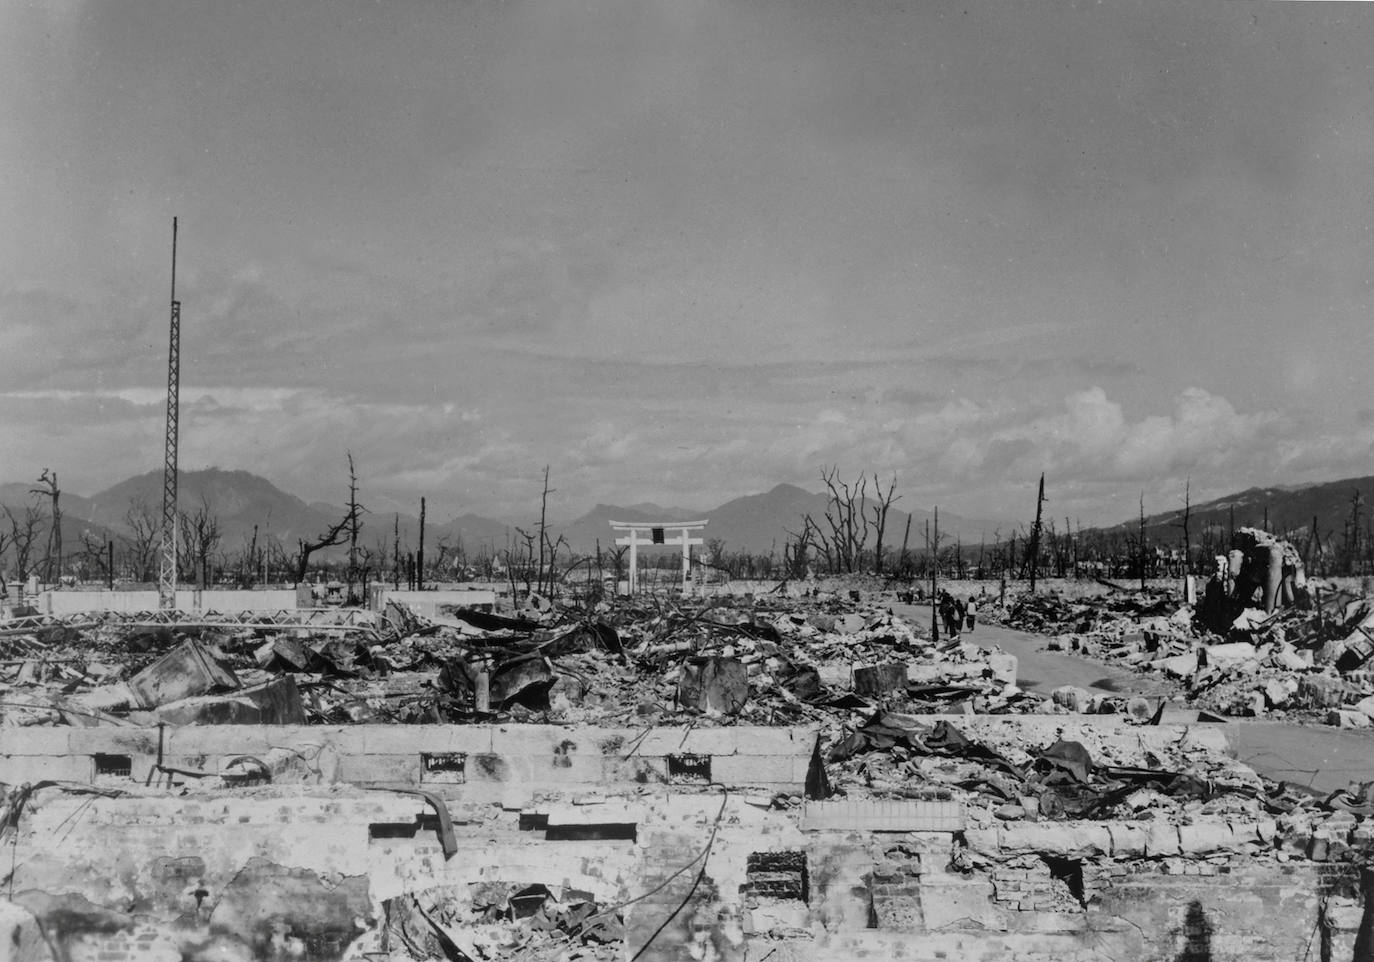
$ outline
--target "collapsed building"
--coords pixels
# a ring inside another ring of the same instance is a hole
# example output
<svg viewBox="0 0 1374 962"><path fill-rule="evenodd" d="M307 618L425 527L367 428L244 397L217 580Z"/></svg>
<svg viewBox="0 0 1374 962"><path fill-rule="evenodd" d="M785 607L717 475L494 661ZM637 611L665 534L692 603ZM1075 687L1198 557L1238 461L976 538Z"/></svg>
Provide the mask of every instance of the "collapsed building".
<svg viewBox="0 0 1374 962"><path fill-rule="evenodd" d="M12 847L0 910L0 941L13 958L42 960L527 959L1349 959L1369 950L1363 863L1374 829L1374 799L1354 790L1323 798L1266 780L1228 754L1223 726L1162 720L1156 705L1127 695L1083 704L1021 690L1014 657L956 642L937 643L880 604L837 597L556 607L505 614L446 608L425 619L397 605L378 613L166 620L86 614L0 626L6 658L0 721L3 841Z"/></svg>
<svg viewBox="0 0 1374 962"><path fill-rule="evenodd" d="M1011 626L1053 635L1050 648L1069 650L1174 682L1178 696L1193 706L1223 716L1292 718L1350 728L1374 727L1374 603L1362 592L1306 578L1295 547L1260 530L1240 529L1237 549L1222 557L1196 606L1181 603L1170 593L1145 596L1120 591L1076 601L1053 595L1022 596L996 615Z"/></svg>

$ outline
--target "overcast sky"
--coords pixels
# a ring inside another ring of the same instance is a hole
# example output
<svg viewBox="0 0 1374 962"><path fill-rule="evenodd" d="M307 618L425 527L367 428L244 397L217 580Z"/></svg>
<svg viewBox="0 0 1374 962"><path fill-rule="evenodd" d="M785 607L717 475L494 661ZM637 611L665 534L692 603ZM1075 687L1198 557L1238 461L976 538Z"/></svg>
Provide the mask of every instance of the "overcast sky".
<svg viewBox="0 0 1374 962"><path fill-rule="evenodd" d="M162 466L171 217L180 216L178 294L183 304L181 466L249 469L308 499L346 499L345 451L353 451L369 507L430 499L432 519L467 511L519 519L536 513L542 466L551 465L551 514L567 520L599 502L710 505L786 481L817 490L822 465L898 476L903 505L999 518L1028 515L1043 470L1053 513L1103 523L1179 504L1189 476L1196 500L1251 486L1374 474L1371 297L1374 244L1374 3L886 2L874 0L511 0L496 2L0 0L0 480L32 480L47 465L80 494Z"/></svg>

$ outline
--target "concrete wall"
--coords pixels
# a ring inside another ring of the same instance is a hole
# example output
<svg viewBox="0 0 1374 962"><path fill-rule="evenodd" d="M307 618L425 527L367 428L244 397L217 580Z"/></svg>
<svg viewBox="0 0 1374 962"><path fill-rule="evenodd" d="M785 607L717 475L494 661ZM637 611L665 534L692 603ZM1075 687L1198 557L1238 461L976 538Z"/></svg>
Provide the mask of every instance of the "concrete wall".
<svg viewBox="0 0 1374 962"><path fill-rule="evenodd" d="M51 590L42 593L31 601L41 614L61 616L93 611L148 612L158 610L158 592L149 591ZM295 590L264 589L260 590L182 590L177 591L177 608L184 611L216 611L220 612L271 611L297 608Z"/></svg>
<svg viewBox="0 0 1374 962"><path fill-rule="evenodd" d="M373 610L382 611L390 600L407 607L417 614L427 618L433 618L440 614L442 605L493 610L497 600L497 592L492 589L456 589L420 592L390 589L380 585L372 590L371 606Z"/></svg>
<svg viewBox="0 0 1374 962"><path fill-rule="evenodd" d="M709 760L709 781L732 787L796 794L803 792L817 741L814 728L660 728L653 731L546 725L268 726L168 726L161 735L164 765L218 774L236 757L295 753L308 760L312 783L402 788L423 786L449 798L519 806L548 794L626 791L670 783L707 784L706 777L672 775L669 760L690 755ZM50 779L117 787L147 782L158 757L158 728L34 728L0 728L0 780L11 785ZM97 764L111 757L127 758L130 770L125 780L99 776Z"/></svg>
<svg viewBox="0 0 1374 962"><path fill-rule="evenodd" d="M410 893L438 893L457 906L496 886L544 885L586 893L604 905L639 899L626 908L626 958L654 938L642 959L786 960L990 960L1020 962L1125 962L1184 959L1229 962L1310 958L1350 959L1362 911L1351 865L1221 853L1205 859L1137 858L1085 862L1080 896L1062 878L1062 868L1030 854L983 869L968 865L959 836L953 832L806 830L795 807L721 789L648 790L515 808L472 801L450 802L458 850L447 859L419 798L374 791L277 786L216 793L103 797L46 790L28 801L15 842L13 911L0 913L0 944L33 944L34 916L74 962L198 958L332 960L376 950L387 902ZM633 837L570 839L556 830L568 820L579 825L633 825Z"/></svg>

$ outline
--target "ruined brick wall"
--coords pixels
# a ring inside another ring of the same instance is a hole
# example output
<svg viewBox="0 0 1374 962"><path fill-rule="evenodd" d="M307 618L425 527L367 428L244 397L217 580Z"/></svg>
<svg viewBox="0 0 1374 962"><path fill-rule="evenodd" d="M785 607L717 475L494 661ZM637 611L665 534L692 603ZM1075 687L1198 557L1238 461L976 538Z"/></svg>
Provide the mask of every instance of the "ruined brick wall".
<svg viewBox="0 0 1374 962"><path fill-rule="evenodd" d="M783 732L766 736L785 754L765 755L744 730L655 732L632 743L625 732L547 728L440 731L420 728L350 731L358 756L335 744L334 770L364 772L440 793L454 822L456 853L446 858L433 810L419 797L337 783L155 790L142 787L148 733L126 730L97 737L75 730L5 736L4 754L32 760L72 745L135 752L129 773L93 776L94 754L79 760L88 782L122 793L115 797L45 790L22 812L14 855L13 902L56 934L72 958L99 962L186 957L333 960L375 944L390 902L415 894L441 891L468 902L493 888L546 885L624 908L626 950L652 943L644 959L830 959L1137 960L1208 958L1211 962L1350 958L1364 909L1354 866L1364 836L1353 818L1305 831L1298 819L1247 821L1207 817L1177 827L1164 822L1027 822L971 826L958 804L848 800L812 805L799 799L810 747ZM256 737L278 746L289 731L200 731L174 741L187 764L210 765ZM0 943L12 934L35 945L32 920L0 913ZM472 769L485 756L500 761L510 779ZM424 762L421 750L465 754L463 767L448 756ZM319 741L331 730L301 730Z"/></svg>

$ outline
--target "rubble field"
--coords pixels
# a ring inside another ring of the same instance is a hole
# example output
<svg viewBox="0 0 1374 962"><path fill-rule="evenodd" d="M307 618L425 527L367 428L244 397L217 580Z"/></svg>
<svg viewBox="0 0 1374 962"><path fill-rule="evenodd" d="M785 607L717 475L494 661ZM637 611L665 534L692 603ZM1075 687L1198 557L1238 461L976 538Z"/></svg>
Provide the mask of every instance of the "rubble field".
<svg viewBox="0 0 1374 962"><path fill-rule="evenodd" d="M1374 790L1363 784L1323 796L1262 777L1229 754L1224 725L1169 722L1157 697L1020 690L1014 656L943 637L892 613L893 592L846 590L697 599L622 599L587 607L540 600L504 614L449 606L423 618L401 604L336 618L85 614L0 624L0 835L13 849L0 908L0 940L14 958L39 960L380 959L1228 959L1355 958L1366 916L1364 865L1374 843ZM1310 720L1364 713L1367 603L1286 572L1283 548L1255 538L1254 558L1278 556L1278 577L1253 586L1259 560L1212 593L1205 623L1198 609L1118 590L1081 602L1041 594L979 609L1008 625L1053 634L1052 645L1176 679L1196 707L1223 714L1281 711Z"/></svg>
<svg viewBox="0 0 1374 962"><path fill-rule="evenodd" d="M1350 728L1371 728L1374 716L1374 601L1358 588L1303 577L1293 546L1251 529L1242 529L1251 547L1235 567L1247 574L1228 574L1234 559L1209 580L1194 605L1180 602L1177 592L1143 593L1110 589L1072 601L1055 594L1022 595L988 612L995 621L1017 629L1049 635L1046 649L1071 652L1172 682L1180 698L1193 707L1227 717L1264 717ZM1263 553L1266 573L1269 555L1282 559L1277 589L1269 594L1249 572L1260 564L1247 558Z"/></svg>

